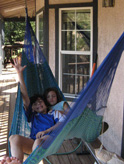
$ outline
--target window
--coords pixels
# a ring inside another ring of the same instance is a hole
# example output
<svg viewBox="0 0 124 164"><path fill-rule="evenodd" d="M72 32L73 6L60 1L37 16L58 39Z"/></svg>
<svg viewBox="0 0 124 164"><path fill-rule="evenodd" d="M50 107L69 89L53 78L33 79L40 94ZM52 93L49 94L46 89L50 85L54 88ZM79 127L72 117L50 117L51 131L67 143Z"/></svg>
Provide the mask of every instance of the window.
<svg viewBox="0 0 124 164"><path fill-rule="evenodd" d="M43 51L44 42L43 44L43 12L39 13L37 16L37 21L36 19L37 23L37 37L39 44Z"/></svg>
<svg viewBox="0 0 124 164"><path fill-rule="evenodd" d="M75 97L82 89L86 84L90 77L91 72L92 60L92 12L92 8L81 8L75 9L77 8L73 9L60 9L60 19L59 36L60 40L59 51L60 56L59 59L59 84L62 90L66 97Z"/></svg>

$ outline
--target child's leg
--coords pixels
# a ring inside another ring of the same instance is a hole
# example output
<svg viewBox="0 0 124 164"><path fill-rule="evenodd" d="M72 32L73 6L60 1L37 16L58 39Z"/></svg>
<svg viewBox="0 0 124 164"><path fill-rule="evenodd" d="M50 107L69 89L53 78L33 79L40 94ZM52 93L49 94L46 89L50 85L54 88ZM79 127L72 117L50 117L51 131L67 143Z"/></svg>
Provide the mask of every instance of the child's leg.
<svg viewBox="0 0 124 164"><path fill-rule="evenodd" d="M17 158L18 159L22 162L23 162L24 153L26 153L30 154L32 151L32 147L34 142L35 141L29 138L23 137L25 136L16 135L12 135L11 137L10 135L9 142L10 140L11 152L12 156Z"/></svg>
<svg viewBox="0 0 124 164"><path fill-rule="evenodd" d="M41 146L44 141L49 137L51 136L48 135L46 135L40 138L41 139L36 139L34 142L32 149L33 152L37 146L40 145Z"/></svg>

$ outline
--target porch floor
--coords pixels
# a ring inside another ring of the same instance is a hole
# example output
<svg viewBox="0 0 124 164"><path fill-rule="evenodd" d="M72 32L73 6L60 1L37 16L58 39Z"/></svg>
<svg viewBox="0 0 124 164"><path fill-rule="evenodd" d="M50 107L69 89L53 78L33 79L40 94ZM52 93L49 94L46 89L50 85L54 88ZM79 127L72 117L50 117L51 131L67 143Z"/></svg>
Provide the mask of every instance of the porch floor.
<svg viewBox="0 0 124 164"><path fill-rule="evenodd" d="M18 80L16 79L18 78L16 73L14 69L9 65L8 64L7 68L2 70L2 75L0 75L0 161L4 155L8 154L8 135L11 125L14 109L16 98ZM80 153L84 147L83 144L77 151L72 153L68 155L52 155L47 158L48 159L49 159L51 163L56 164L64 164L62 163L71 164L93 164L95 161L92 155L77 155L78 151ZM64 152L68 152L72 151L76 148L78 144L76 139L72 139L74 140L70 140L64 141L58 152L60 153ZM92 145L94 148L98 148L100 145L99 141L97 139L96 141L92 143ZM46 164L48 163L44 160L39 163L41 164Z"/></svg>

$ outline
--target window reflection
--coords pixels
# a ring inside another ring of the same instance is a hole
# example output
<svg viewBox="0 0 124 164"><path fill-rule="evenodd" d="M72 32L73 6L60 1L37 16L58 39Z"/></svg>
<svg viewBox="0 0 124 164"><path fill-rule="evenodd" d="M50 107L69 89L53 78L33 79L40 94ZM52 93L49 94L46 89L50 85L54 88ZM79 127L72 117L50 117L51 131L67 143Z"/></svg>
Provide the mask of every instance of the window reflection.
<svg viewBox="0 0 124 164"><path fill-rule="evenodd" d="M90 34L91 26L90 15L90 10L79 10L71 11L66 10L62 12L62 50L67 50L86 51L90 51Z"/></svg>
<svg viewBox="0 0 124 164"><path fill-rule="evenodd" d="M70 93L72 94L79 93L89 79L90 65L90 56L88 55L70 55L64 54L66 55L61 55L63 56L62 61L63 61L62 66L63 84L63 88L62 88L64 93Z"/></svg>

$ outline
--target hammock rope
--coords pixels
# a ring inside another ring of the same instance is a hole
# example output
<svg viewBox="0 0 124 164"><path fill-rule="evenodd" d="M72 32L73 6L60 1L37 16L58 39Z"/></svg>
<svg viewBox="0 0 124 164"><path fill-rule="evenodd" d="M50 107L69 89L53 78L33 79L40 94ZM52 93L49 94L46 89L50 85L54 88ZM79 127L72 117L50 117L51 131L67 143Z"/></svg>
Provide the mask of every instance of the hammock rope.
<svg viewBox="0 0 124 164"><path fill-rule="evenodd" d="M44 158L52 154L56 153L64 140L75 137L80 138L87 142L91 142L95 140L99 136L101 131L102 125L103 116L98 114L100 112L104 113L105 108L107 105L108 98L113 80L120 58L124 48L124 32L115 45L95 72L91 79L88 81L87 85L83 88L78 97L71 107L70 111L67 115L65 120L54 130L51 133L49 138L44 142L39 145L29 156L23 164L36 164L40 162ZM24 78L29 96L33 96L36 92L42 94L47 88L52 87L57 87L64 100L64 96L61 91L57 84L55 79L45 58L36 38L34 33L31 27L28 17L27 16L26 22L25 43L24 50L22 56L22 65L28 65L24 71ZM19 85L18 87L18 91L14 114L11 129L9 135L15 134L19 134L28 137L30 133L30 129L25 116L23 109L23 103Z"/></svg>

